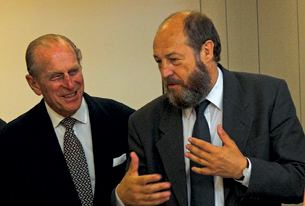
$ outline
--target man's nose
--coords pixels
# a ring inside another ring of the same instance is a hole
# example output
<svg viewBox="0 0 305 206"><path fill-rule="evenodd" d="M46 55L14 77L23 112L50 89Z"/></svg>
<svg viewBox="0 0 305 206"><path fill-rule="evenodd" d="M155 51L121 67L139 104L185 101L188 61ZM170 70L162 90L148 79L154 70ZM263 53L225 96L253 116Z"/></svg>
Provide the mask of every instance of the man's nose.
<svg viewBox="0 0 305 206"><path fill-rule="evenodd" d="M73 88L74 84L73 85L73 81L70 75L69 74L65 74L64 81L64 86L65 86L70 89L71 88Z"/></svg>
<svg viewBox="0 0 305 206"><path fill-rule="evenodd" d="M162 63L161 68L160 66L160 71L161 75L163 78L167 78L167 77L172 75L174 74L173 70L172 65L171 65L167 63Z"/></svg>

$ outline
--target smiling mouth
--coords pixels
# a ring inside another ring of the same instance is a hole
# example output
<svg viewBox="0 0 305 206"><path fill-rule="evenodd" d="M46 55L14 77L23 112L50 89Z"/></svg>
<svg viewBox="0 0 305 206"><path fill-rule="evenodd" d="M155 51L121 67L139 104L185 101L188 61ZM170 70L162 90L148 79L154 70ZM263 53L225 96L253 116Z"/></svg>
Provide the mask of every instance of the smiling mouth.
<svg viewBox="0 0 305 206"><path fill-rule="evenodd" d="M68 98L74 97L76 94L76 92L73 93L68 95L64 95L63 97Z"/></svg>

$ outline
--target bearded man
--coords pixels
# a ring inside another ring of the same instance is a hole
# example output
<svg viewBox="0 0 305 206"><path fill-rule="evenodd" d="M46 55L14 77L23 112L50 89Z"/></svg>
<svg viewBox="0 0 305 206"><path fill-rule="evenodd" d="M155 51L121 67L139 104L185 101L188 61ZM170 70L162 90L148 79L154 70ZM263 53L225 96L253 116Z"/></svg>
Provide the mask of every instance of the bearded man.
<svg viewBox="0 0 305 206"><path fill-rule="evenodd" d="M131 152L129 170L117 188L117 197L126 205L145 205L192 206L257 205L279 206L283 203L298 203L302 201L304 188L305 164L305 142L304 133L297 117L295 108L285 81L271 77L262 75L233 72L228 71L219 64L221 48L220 40L212 21L204 15L196 12L179 12L172 15L163 22L156 33L153 46L154 58L158 65L167 93L147 104L132 115L129 121L129 145Z"/></svg>

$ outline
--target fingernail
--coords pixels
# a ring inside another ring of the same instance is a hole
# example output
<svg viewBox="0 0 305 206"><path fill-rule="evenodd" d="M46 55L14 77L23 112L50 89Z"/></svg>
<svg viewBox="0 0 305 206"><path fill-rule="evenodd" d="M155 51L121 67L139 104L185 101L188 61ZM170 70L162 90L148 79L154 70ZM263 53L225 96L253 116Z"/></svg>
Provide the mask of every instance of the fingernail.
<svg viewBox="0 0 305 206"><path fill-rule="evenodd" d="M220 130L223 131L222 125L220 125Z"/></svg>

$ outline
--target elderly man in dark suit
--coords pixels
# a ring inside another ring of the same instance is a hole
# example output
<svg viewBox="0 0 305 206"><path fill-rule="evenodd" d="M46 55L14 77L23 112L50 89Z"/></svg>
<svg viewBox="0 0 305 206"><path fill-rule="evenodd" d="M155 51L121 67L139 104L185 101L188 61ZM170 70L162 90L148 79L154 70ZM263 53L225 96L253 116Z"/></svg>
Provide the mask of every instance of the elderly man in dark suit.
<svg viewBox="0 0 305 206"><path fill-rule="evenodd" d="M118 198L126 205L154 205L159 204L171 206L192 206L211 205L222 206L226 205L235 206L241 205L278 206L282 203L298 203L302 202L305 183L305 139L303 130L296 115L296 111L287 86L283 80L261 75L232 72L228 71L219 64L221 47L219 37L211 20L204 15L196 12L180 12L172 15L162 23L157 32L153 43L154 57L160 70L167 93L151 102L131 115L129 123L129 143L131 152L131 163L127 173L117 189Z"/></svg>
<svg viewBox="0 0 305 206"><path fill-rule="evenodd" d="M0 155L2 165L0 174L1 180L1 205L62 206L109 205L112 191L122 178L125 172L127 145L127 122L130 115L134 110L125 105L114 100L92 97L84 92L84 83L81 64L81 52L72 41L61 35L48 34L38 38L29 44L26 54L27 67L29 73L26 78L29 85L35 94L44 96L41 102L24 114L7 124L0 133L1 142Z"/></svg>

